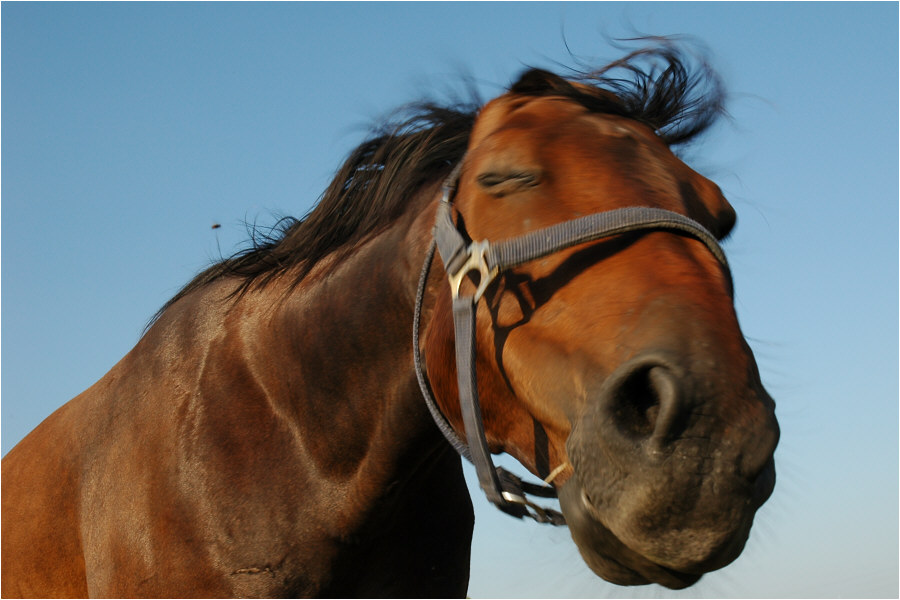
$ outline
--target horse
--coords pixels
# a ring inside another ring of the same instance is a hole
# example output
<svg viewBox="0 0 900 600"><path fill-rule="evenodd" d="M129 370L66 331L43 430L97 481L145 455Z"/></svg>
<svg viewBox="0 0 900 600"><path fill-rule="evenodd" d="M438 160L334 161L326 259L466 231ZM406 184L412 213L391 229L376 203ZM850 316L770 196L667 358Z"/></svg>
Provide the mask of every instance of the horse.
<svg viewBox="0 0 900 600"><path fill-rule="evenodd" d="M660 584L677 590L732 562L743 550L756 512L775 488L774 451L780 437L774 407L735 314L731 272L721 245L737 218L718 186L686 165L674 151L707 130L724 110L724 87L707 62L696 65L674 44L660 41L599 69L566 74L528 68L503 94L483 105L419 103L379 129L352 152L316 205L303 219L283 221L245 248L202 271L160 310L132 350L95 384L50 415L2 459L2 596L234 597L269 596L463 597L467 590L474 516L460 455L474 460L483 492L506 513L566 526L588 567L616 585ZM508 453L541 483L528 483L493 466L492 454ZM560 512L528 498L558 494Z"/></svg>

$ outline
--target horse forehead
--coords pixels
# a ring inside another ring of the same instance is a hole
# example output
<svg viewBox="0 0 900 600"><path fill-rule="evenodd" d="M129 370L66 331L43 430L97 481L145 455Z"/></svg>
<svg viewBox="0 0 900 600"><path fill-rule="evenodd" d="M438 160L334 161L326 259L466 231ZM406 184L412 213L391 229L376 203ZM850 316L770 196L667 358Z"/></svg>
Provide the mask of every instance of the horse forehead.
<svg viewBox="0 0 900 600"><path fill-rule="evenodd" d="M664 145L654 133L637 121L616 115L592 112L575 101L560 96L532 97L510 94L498 98L485 105L479 115L470 139L470 149L474 151L483 150L499 150L498 146L514 143L519 146L544 145L554 139L559 139L562 129L578 135L569 137L568 142L574 139L581 143L592 144L603 138L628 138L653 145Z"/></svg>
<svg viewBox="0 0 900 600"><path fill-rule="evenodd" d="M471 134L467 170L478 175L488 172L528 172L539 176L550 169L578 177L556 177L555 182L570 191L584 188L587 182L601 183L606 186L618 186L617 194L606 194L611 198L632 197L639 193L642 203L687 214L719 236L726 234L734 224L734 211L715 184L685 164L649 126L628 117L591 111L573 100L559 96L530 97L522 94L508 94L485 104ZM582 194L575 194L579 199L587 198Z"/></svg>
<svg viewBox="0 0 900 600"><path fill-rule="evenodd" d="M632 119L616 115L592 112L570 99L559 97L524 98L520 96L506 96L487 104L473 130L468 156L469 170L479 175L483 173L528 172L540 177L542 172L553 171L558 176L568 173L561 181L574 185L571 175L578 174L577 182L587 178L596 182L598 177L609 184L620 175L627 174L626 180L633 182L639 181L673 194L686 174L680 162L650 128Z"/></svg>

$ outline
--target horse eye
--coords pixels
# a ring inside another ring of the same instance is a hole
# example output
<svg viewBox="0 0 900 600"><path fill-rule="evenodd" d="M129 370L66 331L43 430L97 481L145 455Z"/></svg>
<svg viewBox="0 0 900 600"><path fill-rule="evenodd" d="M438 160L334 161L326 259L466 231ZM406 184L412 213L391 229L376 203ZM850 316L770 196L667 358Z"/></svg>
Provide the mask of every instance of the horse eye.
<svg viewBox="0 0 900 600"><path fill-rule="evenodd" d="M534 187L539 185L541 177L539 172L532 170L516 170L512 171L495 172L489 171L478 175L477 180L478 184L488 192L493 195L505 195L526 188Z"/></svg>

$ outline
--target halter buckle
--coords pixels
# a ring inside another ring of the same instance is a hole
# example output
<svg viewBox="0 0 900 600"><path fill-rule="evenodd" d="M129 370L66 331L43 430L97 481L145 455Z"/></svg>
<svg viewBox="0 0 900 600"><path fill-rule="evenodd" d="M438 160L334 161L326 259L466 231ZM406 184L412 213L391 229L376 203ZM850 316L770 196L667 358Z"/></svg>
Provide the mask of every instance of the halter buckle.
<svg viewBox="0 0 900 600"><path fill-rule="evenodd" d="M502 491L501 495L506 502L512 504L521 506L527 515L539 523L548 523L556 525L561 525L565 524L565 519L563 515L553 510L544 508L528 500L525 496L506 491Z"/></svg>
<svg viewBox="0 0 900 600"><path fill-rule="evenodd" d="M496 266L492 268L487 263L486 254L490 248L489 241L474 241L468 246L466 260L454 273L448 273L453 300L458 299L462 280L467 274L473 271L478 271L481 277L472 300L477 303L490 283L497 275L500 269Z"/></svg>

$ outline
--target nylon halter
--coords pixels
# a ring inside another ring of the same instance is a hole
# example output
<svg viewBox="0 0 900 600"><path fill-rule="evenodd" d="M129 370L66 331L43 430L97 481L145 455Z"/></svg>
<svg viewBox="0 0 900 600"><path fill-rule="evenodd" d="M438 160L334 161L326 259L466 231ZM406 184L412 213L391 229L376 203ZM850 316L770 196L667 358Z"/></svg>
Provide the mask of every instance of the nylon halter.
<svg viewBox="0 0 900 600"><path fill-rule="evenodd" d="M607 237L635 231L663 230L685 233L703 242L724 268L731 292L732 280L727 260L715 236L697 222L679 213L651 207L628 207L596 213L531 232L518 237L496 242L485 240L468 242L453 223L452 204L462 165L460 161L443 184L433 236L419 280L414 317L413 348L417 379L429 410L442 433L458 453L474 464L480 485L489 500L501 510L516 517L529 516L539 522L562 525L566 522L561 512L539 506L528 500L526 494L550 498L557 496L555 487L527 483L502 468L494 466L486 439L477 392L475 322L478 301L498 274L512 268L573 246ZM439 252L451 286L459 399L468 444L462 441L437 407L422 369L419 345L419 326L425 286L436 247ZM468 296L460 296L462 279L474 270L480 277L475 292Z"/></svg>

